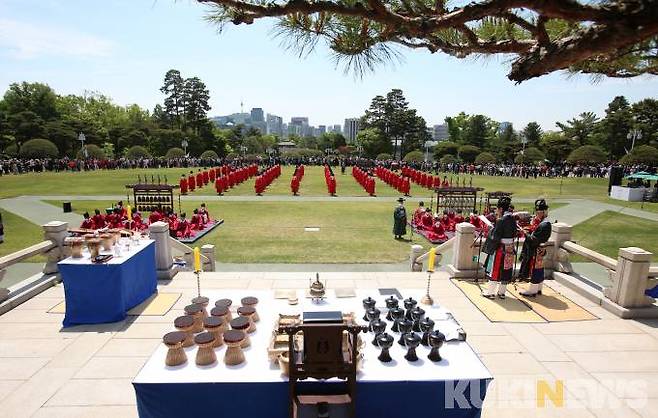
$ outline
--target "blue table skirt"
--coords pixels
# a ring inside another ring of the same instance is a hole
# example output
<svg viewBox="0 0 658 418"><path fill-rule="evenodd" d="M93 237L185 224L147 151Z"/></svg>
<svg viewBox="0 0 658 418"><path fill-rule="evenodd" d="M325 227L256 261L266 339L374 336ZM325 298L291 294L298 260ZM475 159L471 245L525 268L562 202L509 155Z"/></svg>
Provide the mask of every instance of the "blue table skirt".
<svg viewBox="0 0 658 418"><path fill-rule="evenodd" d="M651 289L647 289L645 292L645 294L649 296L654 298L658 298L658 286L655 286L655 287Z"/></svg>
<svg viewBox="0 0 658 418"><path fill-rule="evenodd" d="M288 382L223 383L133 383L136 392L138 413L141 418L219 417L280 418L288 418ZM439 418L478 418L481 414L481 408L490 380L485 379L461 382L446 381L421 381L357 382L356 418L399 418L406 417ZM446 402L446 384L456 387L459 383L454 402ZM322 385L324 390L329 383L306 382L301 384L301 389L313 391L314 385Z"/></svg>
<svg viewBox="0 0 658 418"><path fill-rule="evenodd" d="M67 327L80 324L106 323L119 321L124 319L128 310L141 303L157 291L157 278L155 264L155 244L151 242L121 264L74 264L60 263L58 267L61 273L65 291L66 311L63 326Z"/></svg>

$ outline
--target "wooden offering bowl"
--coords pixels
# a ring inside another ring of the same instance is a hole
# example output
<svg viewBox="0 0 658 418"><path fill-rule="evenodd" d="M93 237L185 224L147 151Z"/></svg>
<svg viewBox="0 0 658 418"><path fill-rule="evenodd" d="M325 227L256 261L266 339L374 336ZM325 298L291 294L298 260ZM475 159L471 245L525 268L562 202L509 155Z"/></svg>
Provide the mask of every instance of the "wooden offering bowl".
<svg viewBox="0 0 658 418"><path fill-rule="evenodd" d="M259 302L258 298L252 296L248 296L241 299L241 304L246 307L248 306L254 308L254 312L253 321L257 323L260 319L256 310L256 306Z"/></svg>
<svg viewBox="0 0 658 418"><path fill-rule="evenodd" d="M194 341L199 346L196 356L196 364L200 366L204 366L214 364L217 360L215 352L213 348L216 338L214 334L210 332L204 332L195 336Z"/></svg>
<svg viewBox="0 0 658 418"><path fill-rule="evenodd" d="M250 306L242 306L237 309L238 316L245 317L250 321L250 323L249 327L246 332L248 333L252 333L256 331L256 327L255 322L253 318L256 312L255 308L254 308Z"/></svg>
<svg viewBox="0 0 658 418"><path fill-rule="evenodd" d="M230 325L233 330L238 330L244 332L245 336L241 343L241 348L246 348L250 346L250 339L248 334L248 330L251 323L247 317L240 316L230 321Z"/></svg>
<svg viewBox="0 0 658 418"><path fill-rule="evenodd" d="M194 326L192 332L194 333L198 333L203 331L203 313L204 309L202 305L194 304L190 304L192 305L187 305L184 309L186 315L191 315L194 319Z"/></svg>
<svg viewBox="0 0 658 418"><path fill-rule="evenodd" d="M101 241L99 238L92 238L88 240L87 239L86 243L91 255L92 259L96 258L99 254Z"/></svg>
<svg viewBox="0 0 658 418"><path fill-rule="evenodd" d="M183 347L189 347L194 345L193 335L194 323L194 317L187 315L186 316L182 316L175 318L174 325L178 331L183 332L188 336L183 343Z"/></svg>
<svg viewBox="0 0 658 418"><path fill-rule="evenodd" d="M232 300L230 299L220 299L215 302L215 306L218 307L226 307L228 310L228 318L229 322L233 318L231 313L230 308L232 305Z"/></svg>
<svg viewBox="0 0 658 418"><path fill-rule="evenodd" d="M71 256L74 258L82 258L82 252L84 240L82 238L76 237L71 239L70 238L69 244L70 242L71 250Z"/></svg>
<svg viewBox="0 0 658 418"><path fill-rule="evenodd" d="M223 326L224 324L222 318L218 317L211 316L204 319L204 328L209 332L215 334L215 343L213 347L216 348L222 346L224 343L222 334L225 330Z"/></svg>
<svg viewBox="0 0 658 418"><path fill-rule="evenodd" d="M225 342L228 348L227 348L224 359L224 363L227 365L239 365L245 361L245 357L243 352L241 348L242 341L246 338L246 333L240 330L233 329L225 332L223 336Z"/></svg>
<svg viewBox="0 0 658 418"><path fill-rule="evenodd" d="M203 316L204 318L208 317L207 309L206 309L209 303L209 298L208 298L204 296L200 296L192 299L192 304L198 304L202 306L203 308Z"/></svg>
<svg viewBox="0 0 658 418"><path fill-rule="evenodd" d="M106 251L110 251L112 249L113 241L113 236L110 234L102 234L98 237L101 239L102 248Z"/></svg>
<svg viewBox="0 0 658 418"><path fill-rule="evenodd" d="M168 348L165 362L167 366L178 366L187 363L187 357L183 348L183 343L187 337L186 333L177 331L165 334L163 338L163 342Z"/></svg>

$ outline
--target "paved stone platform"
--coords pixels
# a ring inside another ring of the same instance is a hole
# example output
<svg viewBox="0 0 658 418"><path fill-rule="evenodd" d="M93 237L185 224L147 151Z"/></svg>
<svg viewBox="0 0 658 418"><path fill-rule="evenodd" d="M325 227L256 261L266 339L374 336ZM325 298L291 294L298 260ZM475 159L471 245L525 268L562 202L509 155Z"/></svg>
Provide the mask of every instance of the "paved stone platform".
<svg viewBox="0 0 658 418"><path fill-rule="evenodd" d="M437 273L432 282L432 297L453 312L468 334L468 340L495 377L485 402L483 418L528 416L545 417L658 417L658 321L621 320L566 288L552 282L551 286L602 319L593 321L534 324L490 323L449 280L446 273ZM196 282L192 273L181 273L169 282L161 282L158 287L163 292L182 292L183 296L166 316L133 317L118 323L61 329L62 316L45 312L64 299L63 287L59 284L0 317L0 412L6 417L94 417L137 417L134 392L131 381L158 345L163 334L171 329L172 321L196 293ZM230 272L203 274L203 287L209 289L235 288L240 289L307 288L309 272ZM425 288L425 273L391 272L322 273L332 287L372 288L376 287ZM564 383L564 405L558 408L548 399L544 407L537 407L536 386L541 379L555 390L557 380Z"/></svg>

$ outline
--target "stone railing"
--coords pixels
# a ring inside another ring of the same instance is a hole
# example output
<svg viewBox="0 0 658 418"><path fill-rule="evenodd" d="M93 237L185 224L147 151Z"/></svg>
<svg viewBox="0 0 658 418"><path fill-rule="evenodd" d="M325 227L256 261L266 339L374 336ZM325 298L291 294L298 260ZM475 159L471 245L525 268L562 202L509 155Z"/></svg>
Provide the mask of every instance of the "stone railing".
<svg viewBox="0 0 658 418"><path fill-rule="evenodd" d="M169 234L169 225L164 222L155 222L149 226L149 237L155 241L157 278L165 280L170 279L179 271L173 263L173 252L176 251L183 254L187 266L193 266L193 249L190 247L172 238ZM201 258L204 271L215 271L215 246L208 244L201 247Z"/></svg>
<svg viewBox="0 0 658 418"><path fill-rule="evenodd" d="M577 290L588 293L590 299L599 301L602 306L621 317L651 317L658 316L658 308L654 304L655 300L645 295L646 290L655 287L658 283L658 268L650 266L652 253L636 247L619 248L617 260L604 255L571 241L572 226L562 223L553 223L550 240L544 244L547 252L544 261L547 277L553 276L555 279L572 282L573 269L569 260L570 254L576 254L602 266L608 270L611 284L600 292L581 286L571 286ZM452 277L471 279L484 276L484 269L481 263L477 263L481 240L474 237L475 229L470 223L457 224L452 262L447 267Z"/></svg>
<svg viewBox="0 0 658 418"><path fill-rule="evenodd" d="M422 271L423 265L424 260L429 257L429 251L422 253L424 247L416 244L411 247L410 263L410 267L412 272L418 272ZM437 255L441 255L443 252L452 247L455 241L454 237L441 244L434 248ZM438 257L435 264L439 262Z"/></svg>
<svg viewBox="0 0 658 418"><path fill-rule="evenodd" d="M48 275L54 275L58 273L57 263L68 256L70 252L68 248L65 244L65 239L68 235L68 225L66 222L52 221L42 226L45 240L41 242L2 257L0 257L0 302L10 297L10 293L8 289L2 286L1 280L5 275L7 268L37 255L46 254L47 260L43 269L43 274Z"/></svg>

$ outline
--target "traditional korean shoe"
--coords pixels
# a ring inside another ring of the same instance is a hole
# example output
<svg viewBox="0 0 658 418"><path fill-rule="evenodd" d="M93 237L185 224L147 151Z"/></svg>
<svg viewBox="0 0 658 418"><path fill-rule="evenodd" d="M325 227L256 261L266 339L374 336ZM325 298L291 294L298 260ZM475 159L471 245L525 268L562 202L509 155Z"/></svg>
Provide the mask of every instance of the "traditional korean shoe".
<svg viewBox="0 0 658 418"><path fill-rule="evenodd" d="M495 295L491 294L488 294L482 293L482 296L486 298L491 300L495 299Z"/></svg>
<svg viewBox="0 0 658 418"><path fill-rule="evenodd" d="M537 284L530 284L530 285L527 290L519 292L520 295L528 297L535 297L539 292L539 285Z"/></svg>

